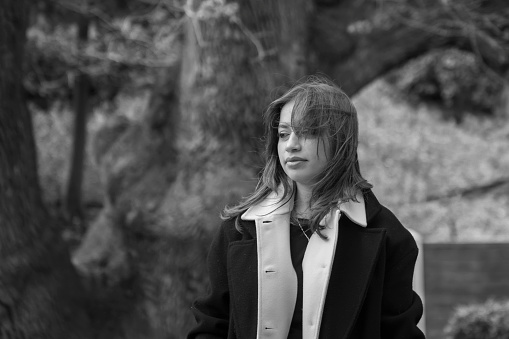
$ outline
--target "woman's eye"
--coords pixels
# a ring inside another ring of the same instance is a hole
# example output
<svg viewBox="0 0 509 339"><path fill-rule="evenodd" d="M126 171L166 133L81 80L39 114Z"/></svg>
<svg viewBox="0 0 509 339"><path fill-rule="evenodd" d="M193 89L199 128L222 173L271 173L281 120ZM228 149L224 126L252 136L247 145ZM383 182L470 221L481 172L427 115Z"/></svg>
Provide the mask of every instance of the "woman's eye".
<svg viewBox="0 0 509 339"><path fill-rule="evenodd" d="M278 131L278 135L279 139L284 139L288 138L289 134L289 133L284 131L280 131L279 133Z"/></svg>
<svg viewBox="0 0 509 339"><path fill-rule="evenodd" d="M319 136L319 131L315 129L309 128L306 128L299 130L298 135L303 137L306 138L315 138Z"/></svg>

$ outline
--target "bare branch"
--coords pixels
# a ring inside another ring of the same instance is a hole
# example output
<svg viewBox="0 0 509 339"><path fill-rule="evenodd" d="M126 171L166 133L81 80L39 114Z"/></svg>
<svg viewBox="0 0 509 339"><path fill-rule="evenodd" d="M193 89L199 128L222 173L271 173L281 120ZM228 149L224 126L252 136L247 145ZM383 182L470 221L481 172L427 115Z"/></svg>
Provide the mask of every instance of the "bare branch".
<svg viewBox="0 0 509 339"><path fill-rule="evenodd" d="M110 55L96 53L92 52L88 52L78 57L78 59L85 59L89 58L104 61L130 66L140 66L154 68L163 68L173 66L176 60L166 61L155 60L151 60L144 58L136 59L132 60L121 57L117 55L108 54Z"/></svg>
<svg viewBox="0 0 509 339"><path fill-rule="evenodd" d="M266 57L277 54L277 49L265 50L260 40L247 28L237 16L236 16L232 18L232 22L233 22L238 25L238 26L247 37L253 44L255 47L257 51L258 57L257 55L256 61L263 61Z"/></svg>
<svg viewBox="0 0 509 339"><path fill-rule="evenodd" d="M483 194L487 194L498 188L509 185L509 177L496 179L490 182L478 185L474 185L469 187L455 189L440 195L428 195L423 201L415 202L418 203L427 202L458 197L470 197L468 198L476 197Z"/></svg>

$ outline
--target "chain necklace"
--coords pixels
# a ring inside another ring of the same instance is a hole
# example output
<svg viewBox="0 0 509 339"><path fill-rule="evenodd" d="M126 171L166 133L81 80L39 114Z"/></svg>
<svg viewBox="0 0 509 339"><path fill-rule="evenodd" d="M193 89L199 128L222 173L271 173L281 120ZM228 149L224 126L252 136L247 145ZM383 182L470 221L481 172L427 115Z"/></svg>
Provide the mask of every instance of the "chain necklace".
<svg viewBox="0 0 509 339"><path fill-rule="evenodd" d="M308 241L309 243L310 239L310 238L304 230L303 226L301 224L298 219L298 214L296 210L292 210L291 215L292 213L293 217L297 223L302 232ZM294 201L296 204L297 195L295 195ZM307 208L306 210L301 213L303 213L307 211L309 209Z"/></svg>
<svg viewBox="0 0 509 339"><path fill-rule="evenodd" d="M295 219L302 232L307 239L309 243L310 240L310 237L307 235L302 226L297 217L295 217Z"/></svg>

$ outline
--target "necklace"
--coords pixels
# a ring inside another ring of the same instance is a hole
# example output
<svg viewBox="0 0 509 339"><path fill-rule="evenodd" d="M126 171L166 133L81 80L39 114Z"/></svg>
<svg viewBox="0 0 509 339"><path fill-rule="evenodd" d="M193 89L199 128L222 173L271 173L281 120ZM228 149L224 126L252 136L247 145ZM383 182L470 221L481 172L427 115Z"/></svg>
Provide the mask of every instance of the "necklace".
<svg viewBox="0 0 509 339"><path fill-rule="evenodd" d="M310 241L310 237L307 235L299 221L298 218L295 218L296 221L302 232L305 236L307 238L308 242Z"/></svg>

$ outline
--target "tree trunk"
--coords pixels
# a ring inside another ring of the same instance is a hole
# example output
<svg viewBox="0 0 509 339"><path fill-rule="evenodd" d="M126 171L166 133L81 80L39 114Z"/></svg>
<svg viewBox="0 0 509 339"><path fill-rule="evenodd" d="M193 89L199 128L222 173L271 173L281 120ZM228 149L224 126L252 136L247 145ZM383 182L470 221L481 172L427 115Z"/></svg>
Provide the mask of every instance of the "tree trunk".
<svg viewBox="0 0 509 339"><path fill-rule="evenodd" d="M84 168L85 152L87 130L88 98L90 83L89 75L79 69L75 78L74 87L74 95L73 99L75 116L74 121L73 144L65 201L66 213L70 221L74 218L82 219L82 185ZM89 19L83 15L80 15L78 26L78 48L81 48L88 38Z"/></svg>
<svg viewBox="0 0 509 339"><path fill-rule="evenodd" d="M239 1L238 12L231 16L213 17L203 20L196 17L190 17L185 40L183 62L182 95L184 111L188 112L181 122L181 126L197 126L199 135L204 135L203 145L210 146L214 145L216 152L229 163L256 159L248 150L259 147L257 140L263 133L262 129L261 112L276 94L273 90L280 86L284 87L292 84L307 73L308 36L307 25L312 9L307 1L276 1L272 0L256 1ZM193 11L198 11L200 6L205 1L195 1ZM207 155L213 149L203 150L202 155ZM215 140L212 144L209 139ZM239 155L240 159L233 156Z"/></svg>
<svg viewBox="0 0 509 339"><path fill-rule="evenodd" d="M279 62L285 74L289 79L294 81L306 75L308 68L308 61L310 57L309 46L308 42L310 34L309 29L311 15L314 9L313 2L306 0L296 0L294 1L282 1L278 2L278 8L280 25L278 53L279 55Z"/></svg>
<svg viewBox="0 0 509 339"><path fill-rule="evenodd" d="M87 320L79 302L82 290L69 260L69 256L59 237L59 230L54 225L43 205L37 176L35 147L31 119L22 97L22 65L25 36L27 7L25 0L7 0L2 2L0 13L0 92L0 259L0 338L87 338Z"/></svg>

